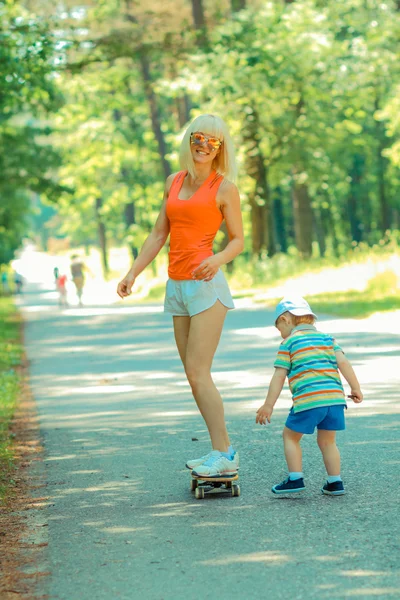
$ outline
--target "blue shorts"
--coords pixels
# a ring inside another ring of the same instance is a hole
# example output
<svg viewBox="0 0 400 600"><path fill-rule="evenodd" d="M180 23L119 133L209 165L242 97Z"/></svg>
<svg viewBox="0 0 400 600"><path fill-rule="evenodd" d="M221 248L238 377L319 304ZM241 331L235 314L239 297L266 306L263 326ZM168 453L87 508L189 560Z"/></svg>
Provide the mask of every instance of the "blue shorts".
<svg viewBox="0 0 400 600"><path fill-rule="evenodd" d="M292 408L285 423L286 427L296 432L304 434L313 434L316 426L318 430L338 431L345 430L345 420L344 413L345 405L334 405L326 407L321 407L305 410L300 412L294 413Z"/></svg>

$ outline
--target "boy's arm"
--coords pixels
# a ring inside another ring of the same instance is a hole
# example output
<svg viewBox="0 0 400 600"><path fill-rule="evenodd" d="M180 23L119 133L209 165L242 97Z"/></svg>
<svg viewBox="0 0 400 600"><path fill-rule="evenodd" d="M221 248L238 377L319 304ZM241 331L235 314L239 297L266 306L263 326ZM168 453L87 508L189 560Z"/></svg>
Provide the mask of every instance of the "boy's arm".
<svg viewBox="0 0 400 600"><path fill-rule="evenodd" d="M349 385L351 389L351 393L349 397L351 397L354 402L359 403L363 400L363 395L361 391L359 382L353 369L350 363L342 351L335 351L338 368L340 372L346 380Z"/></svg>
<svg viewBox="0 0 400 600"><path fill-rule="evenodd" d="M270 424L273 409L278 399L283 387L288 371L284 368L276 367L274 374L271 380L265 402L258 410L256 416L256 423L265 424L267 419Z"/></svg>

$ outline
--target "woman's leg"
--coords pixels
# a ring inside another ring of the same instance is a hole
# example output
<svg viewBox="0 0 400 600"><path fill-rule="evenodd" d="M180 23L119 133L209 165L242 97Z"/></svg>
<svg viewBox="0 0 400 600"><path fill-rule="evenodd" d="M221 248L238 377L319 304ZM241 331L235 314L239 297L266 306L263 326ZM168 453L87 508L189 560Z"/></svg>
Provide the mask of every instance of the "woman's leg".
<svg viewBox="0 0 400 600"><path fill-rule="evenodd" d="M206 423L210 436L213 449L223 452L227 452L230 444L225 422L224 411L222 399L211 377L211 369L213 360L221 335L227 308L218 300L211 308L191 318L187 341L184 363L186 374L198 407ZM181 340L185 339L181 331Z"/></svg>
<svg viewBox="0 0 400 600"><path fill-rule="evenodd" d="M284 450L289 472L302 472L302 452L300 444L300 441L303 435L290 429L285 426L283 432Z"/></svg>
<svg viewBox="0 0 400 600"><path fill-rule="evenodd" d="M320 429L318 432L317 439L318 445L321 451L326 469L329 476L340 476L340 454L336 444L336 431L324 430Z"/></svg>
<svg viewBox="0 0 400 600"><path fill-rule="evenodd" d="M179 354L184 367L186 367L186 353L189 333L190 325L190 320L191 320L189 316L173 316L174 333L175 339Z"/></svg>

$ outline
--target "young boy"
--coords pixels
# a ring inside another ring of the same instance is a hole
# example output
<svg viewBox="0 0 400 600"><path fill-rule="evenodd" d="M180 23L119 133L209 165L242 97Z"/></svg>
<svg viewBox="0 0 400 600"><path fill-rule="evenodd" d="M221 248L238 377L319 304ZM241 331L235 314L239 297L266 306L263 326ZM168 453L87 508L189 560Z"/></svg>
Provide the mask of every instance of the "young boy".
<svg viewBox="0 0 400 600"><path fill-rule="evenodd" d="M330 495L341 495L345 493L340 473L340 455L335 441L336 431L345 430L344 410L346 402L339 371L351 387L350 399L359 404L363 398L359 383L352 367L340 347L330 335L319 332L314 325L317 318L306 301L300 297L286 297L276 306L275 317L275 325L283 337L274 365L275 371L270 384L265 402L257 411L256 422L263 424L270 422L274 406L282 390L287 375L294 402L283 430L284 450L289 472L288 478L281 483L273 486L272 493L279 494L304 491L305 487L302 470L302 455L300 443L303 434L312 434L317 427L317 440L328 475L327 481L321 492Z"/></svg>

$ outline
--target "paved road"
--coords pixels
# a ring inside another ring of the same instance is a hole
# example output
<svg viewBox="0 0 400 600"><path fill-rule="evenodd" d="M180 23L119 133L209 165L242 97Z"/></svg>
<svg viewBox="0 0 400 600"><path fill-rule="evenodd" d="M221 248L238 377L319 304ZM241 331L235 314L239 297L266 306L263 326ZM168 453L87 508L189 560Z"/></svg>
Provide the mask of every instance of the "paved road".
<svg viewBox="0 0 400 600"><path fill-rule="evenodd" d="M207 433L191 398L174 345L170 319L156 306L107 306L60 311L55 305L54 293L33 283L22 299L32 389L37 402L45 454L44 465L48 501L40 515L40 541L49 541L42 568L51 572L50 578L42 578L38 592L55 599L76 600L146 599L153 600L216 598L296 599L399 598L398 535L399 460L399 335L375 332L358 332L354 321L322 319L320 328L334 332L356 367L366 393L365 405L348 407L348 429L339 436L347 495L336 499L319 495L325 474L314 437L303 441L307 490L301 497L285 499L274 497L269 488L286 474L280 435L290 401L287 392L269 427L255 426L254 417L272 371L271 366L279 340L271 325L271 313L264 309L239 308L229 314L213 372L226 401L226 412L231 438L241 454L241 498L215 497L199 501L191 495L185 461L208 451Z"/></svg>

